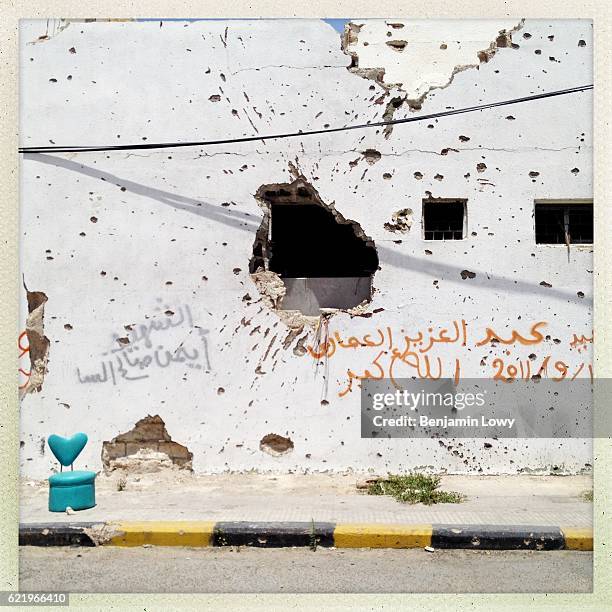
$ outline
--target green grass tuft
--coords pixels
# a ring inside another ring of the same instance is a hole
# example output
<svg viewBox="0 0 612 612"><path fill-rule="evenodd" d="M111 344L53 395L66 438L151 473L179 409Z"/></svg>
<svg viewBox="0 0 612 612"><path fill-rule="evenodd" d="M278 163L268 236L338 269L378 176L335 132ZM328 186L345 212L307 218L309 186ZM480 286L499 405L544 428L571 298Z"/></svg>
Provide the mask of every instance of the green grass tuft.
<svg viewBox="0 0 612 612"><path fill-rule="evenodd" d="M593 492L592 490L590 491L585 491L582 495L583 500L589 502L593 502Z"/></svg>
<svg viewBox="0 0 612 612"><path fill-rule="evenodd" d="M406 475L390 475L386 478L369 485L367 492L371 495L390 495L400 502L413 504L420 503L427 505L439 503L460 503L465 500L466 496L458 492L438 490L441 481L440 477L415 473Z"/></svg>
<svg viewBox="0 0 612 612"><path fill-rule="evenodd" d="M314 519L311 519L311 530L309 538L310 539L309 546L310 550L314 551L316 552L318 544L319 544L320 540L321 539L316 536L316 532Z"/></svg>

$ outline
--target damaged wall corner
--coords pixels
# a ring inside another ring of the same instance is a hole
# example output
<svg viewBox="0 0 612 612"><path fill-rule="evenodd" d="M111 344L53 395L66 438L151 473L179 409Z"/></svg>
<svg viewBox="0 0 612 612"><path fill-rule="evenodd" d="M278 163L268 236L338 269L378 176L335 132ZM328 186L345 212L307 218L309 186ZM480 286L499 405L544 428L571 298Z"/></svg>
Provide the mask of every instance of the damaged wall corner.
<svg viewBox="0 0 612 612"><path fill-rule="evenodd" d="M50 342L48 338L44 335L44 315L45 303L49 300L46 294L38 291L34 292L26 290L28 313L25 330L28 341L30 364L30 371L27 383L20 390L20 398L29 393L41 391L45 376L48 371L47 367Z"/></svg>
<svg viewBox="0 0 612 612"><path fill-rule="evenodd" d="M519 45L513 42L512 35L523 27L524 18L518 22L507 20L485 21L481 24L475 24L473 20L467 20L454 27L453 39L443 38L436 25L407 21L403 23L385 23L380 20L346 24L341 46L343 52L352 59L348 69L351 73L374 81L384 89L384 95L374 103L381 104L384 97L394 95L387 104L383 116L384 121L392 120L395 112L406 103L410 111L420 110L425 99L431 91L448 87L457 73L473 68L478 69L481 64L489 61L500 48L518 49ZM385 139L392 133L392 126L386 126L384 131ZM402 28L402 40L395 39L395 30ZM377 44L385 35L391 38L383 45Z"/></svg>
<svg viewBox="0 0 612 612"><path fill-rule="evenodd" d="M141 472L158 471L159 469L177 467L181 469L191 470L193 455L187 447L172 440L166 429L165 424L159 415L153 416L149 415L137 422L132 430L114 437L111 441L104 441L102 448L102 462L105 472L109 473L115 470L124 470L130 472Z"/></svg>
<svg viewBox="0 0 612 612"><path fill-rule="evenodd" d="M351 63L347 68L350 72L363 78L375 81L379 85L386 90L386 86L384 82L385 71L385 67L359 68L359 54L355 51L351 50L351 46L357 44L359 32L363 26L349 21L345 26L345 30L341 38L341 50L350 57Z"/></svg>

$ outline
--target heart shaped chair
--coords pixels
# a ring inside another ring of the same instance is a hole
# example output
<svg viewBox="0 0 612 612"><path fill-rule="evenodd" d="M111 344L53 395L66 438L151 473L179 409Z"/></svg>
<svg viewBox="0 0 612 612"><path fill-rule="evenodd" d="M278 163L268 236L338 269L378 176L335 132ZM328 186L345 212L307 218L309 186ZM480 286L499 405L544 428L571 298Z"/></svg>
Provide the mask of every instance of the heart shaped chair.
<svg viewBox="0 0 612 612"><path fill-rule="evenodd" d="M73 470L73 463L85 446L88 439L85 433L77 433L70 438L66 438L53 434L49 436L47 441L51 451L60 463L60 472L49 477L49 512L65 512L66 508L70 507L74 510L81 510L95 507L95 472ZM71 465L71 471L62 472L62 467Z"/></svg>

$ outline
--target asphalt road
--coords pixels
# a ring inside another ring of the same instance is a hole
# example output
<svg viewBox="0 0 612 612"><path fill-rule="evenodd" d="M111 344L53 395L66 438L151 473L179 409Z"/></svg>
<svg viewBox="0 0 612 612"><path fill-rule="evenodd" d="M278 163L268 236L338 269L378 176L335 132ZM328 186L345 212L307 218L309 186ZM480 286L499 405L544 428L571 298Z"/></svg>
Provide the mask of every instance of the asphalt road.
<svg viewBox="0 0 612 612"><path fill-rule="evenodd" d="M89 593L103 592L118 593L134 592L277 593L388 593L435 592L439 593L560 592L591 592L593 553L569 551L487 551L455 550L428 552L421 549L396 550L392 549L300 549L207 548L201 549L153 547L122 548L109 547L94 548L20 547L20 590L62 591Z"/></svg>

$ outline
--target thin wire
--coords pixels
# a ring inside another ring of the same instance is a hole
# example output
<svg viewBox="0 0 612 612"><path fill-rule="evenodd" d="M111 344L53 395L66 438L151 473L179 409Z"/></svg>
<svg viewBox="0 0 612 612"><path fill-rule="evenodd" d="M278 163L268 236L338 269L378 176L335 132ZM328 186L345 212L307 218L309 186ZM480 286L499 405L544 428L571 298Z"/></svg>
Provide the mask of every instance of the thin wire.
<svg viewBox="0 0 612 612"><path fill-rule="evenodd" d="M466 113L547 98L580 92L593 89L593 84L538 94L459 109L449 110L431 114L414 116L400 119L316 130L259 136L254 136L231 139L187 142L157 143L105 146L64 146L22 147L18 148L20 153L42 153L114 151L157 149L204 146L261 141L333 133L352 130L402 124Z"/></svg>

